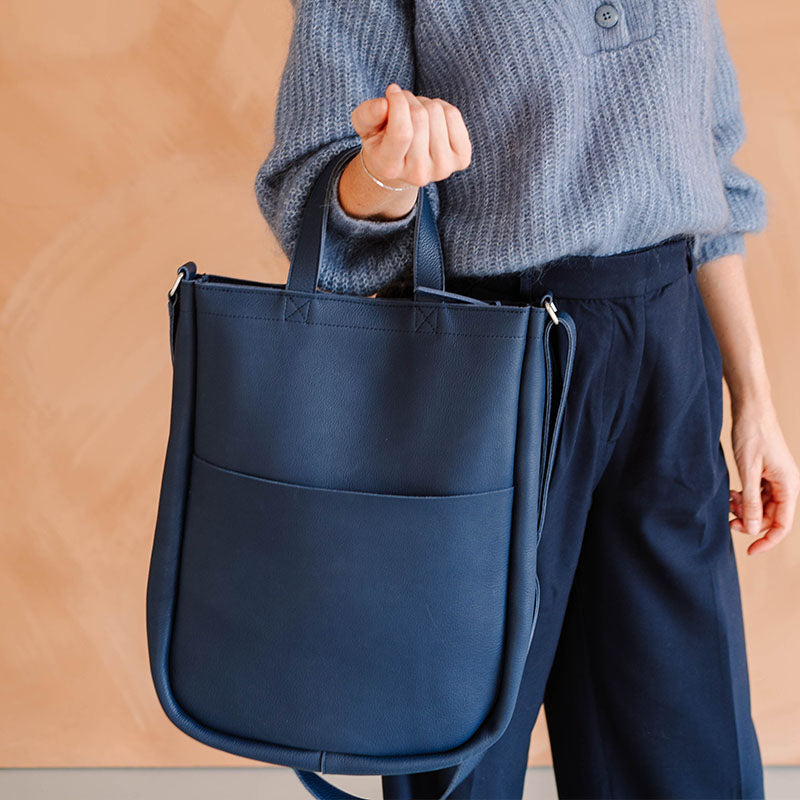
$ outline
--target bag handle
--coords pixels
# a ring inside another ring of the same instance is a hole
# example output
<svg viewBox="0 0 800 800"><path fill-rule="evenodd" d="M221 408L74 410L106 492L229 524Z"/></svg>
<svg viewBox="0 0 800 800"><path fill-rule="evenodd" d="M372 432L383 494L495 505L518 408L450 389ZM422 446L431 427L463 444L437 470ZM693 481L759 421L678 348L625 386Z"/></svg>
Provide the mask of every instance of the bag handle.
<svg viewBox="0 0 800 800"><path fill-rule="evenodd" d="M361 146L357 145L332 158L316 179L304 209L286 283L286 290L312 293L316 291L324 248L329 206L327 199L332 187L332 179L343 166L359 151ZM413 274L414 300L418 299L417 288L426 287L441 291L445 290L445 277L442 247L437 227L425 187L420 187L417 194L413 252Z"/></svg>
<svg viewBox="0 0 800 800"><path fill-rule="evenodd" d="M573 318L566 312L562 311L557 314L558 321L549 318L543 332L545 359L546 404L544 422L542 473L537 531L537 546L541 535L550 480L573 367L576 342L576 330ZM295 769L297 776L316 800L365 800L338 788L313 771ZM456 766L439 800L446 800L459 783L465 779L478 763L488 748L478 750ZM567 337L565 348L554 345L553 329L560 329ZM536 620L534 616L529 647L533 637L533 630ZM557 405L554 400L554 389L558 392ZM554 406L556 410L554 417L551 410Z"/></svg>

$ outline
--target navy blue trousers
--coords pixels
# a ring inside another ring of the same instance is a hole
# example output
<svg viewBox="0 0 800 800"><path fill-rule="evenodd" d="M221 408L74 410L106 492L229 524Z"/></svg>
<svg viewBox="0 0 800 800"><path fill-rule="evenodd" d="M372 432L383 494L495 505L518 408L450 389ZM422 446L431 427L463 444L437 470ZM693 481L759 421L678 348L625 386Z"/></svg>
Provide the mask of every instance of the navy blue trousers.
<svg viewBox="0 0 800 800"><path fill-rule="evenodd" d="M453 799L516 800L522 797L531 730L544 704L559 798L764 798L759 743L751 717L748 672L738 576L729 523L729 476L720 440L722 420L721 354L696 282L690 237L679 237L645 248L603 257L579 256L552 262L538 280L532 271L478 279L452 277L445 288L485 299L510 298L534 300L551 290L558 308L572 314L578 331L575 361L539 548L540 610L513 717L506 731L452 794ZM381 777L385 800L436 798L453 768L423 773Z"/></svg>

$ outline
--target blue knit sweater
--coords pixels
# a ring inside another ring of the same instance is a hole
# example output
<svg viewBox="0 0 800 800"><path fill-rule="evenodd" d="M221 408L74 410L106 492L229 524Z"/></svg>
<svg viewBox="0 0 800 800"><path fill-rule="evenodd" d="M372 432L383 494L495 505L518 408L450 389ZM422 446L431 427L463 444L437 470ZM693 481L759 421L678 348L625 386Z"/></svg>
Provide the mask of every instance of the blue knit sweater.
<svg viewBox="0 0 800 800"><path fill-rule="evenodd" d="M315 178L333 155L361 143L351 124L351 111L365 99L382 96L392 80L415 94L446 99L460 109L473 144L472 162L466 169L426 186L442 240L447 275L485 275L524 270L572 253L602 255L647 246L679 233L695 234L698 263L744 250L743 233L759 231L766 225L766 199L762 185L731 162L745 136L736 76L713 0L614 0L616 24L603 26L594 0L294 0L295 21L276 105L273 146L255 177L258 205L286 255L291 258L303 208ZM347 215L338 200L338 172L333 189L319 286L325 290L368 295L410 270L415 209L397 220L363 219Z"/></svg>

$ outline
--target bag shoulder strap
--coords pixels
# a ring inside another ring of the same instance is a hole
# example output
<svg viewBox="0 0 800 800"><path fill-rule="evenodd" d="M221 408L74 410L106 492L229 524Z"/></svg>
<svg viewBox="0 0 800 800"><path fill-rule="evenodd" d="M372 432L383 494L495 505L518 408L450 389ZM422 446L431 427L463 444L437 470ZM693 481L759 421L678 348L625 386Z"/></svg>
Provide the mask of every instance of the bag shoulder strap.
<svg viewBox="0 0 800 800"><path fill-rule="evenodd" d="M365 800L338 788L314 772L295 769L296 774L311 794L318 800ZM469 774L477 765L486 750L480 750L450 769L454 770L443 793L439 800L446 800L452 792Z"/></svg>

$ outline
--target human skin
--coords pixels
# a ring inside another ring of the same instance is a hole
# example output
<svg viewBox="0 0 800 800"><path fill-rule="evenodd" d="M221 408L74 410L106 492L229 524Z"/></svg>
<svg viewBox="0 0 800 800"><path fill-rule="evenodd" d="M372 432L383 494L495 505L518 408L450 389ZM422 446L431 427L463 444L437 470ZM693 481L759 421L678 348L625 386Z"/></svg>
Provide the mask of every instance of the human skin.
<svg viewBox="0 0 800 800"><path fill-rule="evenodd" d="M792 528L800 486L800 471L785 441L773 402L762 348L746 279L744 257L740 254L732 254L701 264L697 272L697 282L721 351L724 377L730 391L732 419L732 446L742 489L730 491L731 530L745 533L756 538L747 548L747 555L768 551L785 537Z"/></svg>
<svg viewBox="0 0 800 800"><path fill-rule="evenodd" d="M730 491L731 530L757 537L747 548L747 555L765 552L782 540L792 527L800 485L800 471L785 442L775 410L755 318L747 286L743 255L734 253L699 265L696 279L722 354L723 374L730 391L732 412L732 446L742 489ZM404 191L391 191L378 185L365 172L358 155L349 161L342 174L339 187L339 201L346 212L358 218L393 219L406 215L416 203L418 186L443 179L471 162L471 142L459 110L444 100L417 96L393 83L388 86L384 97L363 101L352 113L353 127L361 137L365 163L372 174L390 186L407 187Z"/></svg>
<svg viewBox="0 0 800 800"><path fill-rule="evenodd" d="M403 191L392 191L380 186L365 172L358 154L349 161L342 173L339 185L339 201L345 211L356 218L395 219L407 214L415 205L419 187L448 178L453 172L466 168L471 161L471 142L460 111L453 105L441 99L418 96L392 82L387 87L385 96L364 101L352 111L352 125L362 140L363 158L368 170L378 179L392 187L405 187Z"/></svg>

